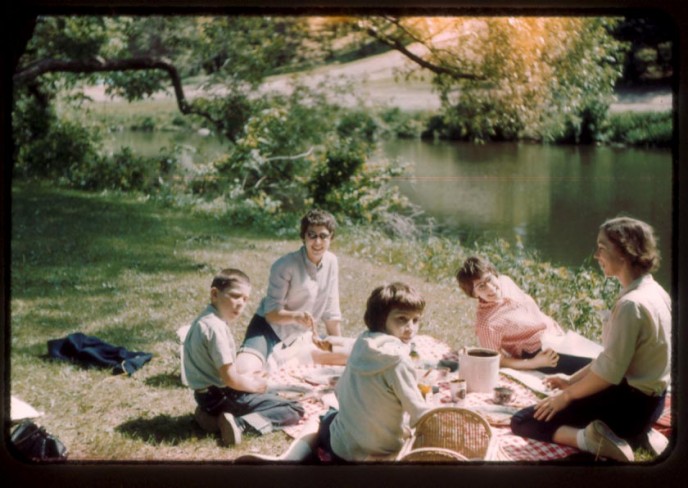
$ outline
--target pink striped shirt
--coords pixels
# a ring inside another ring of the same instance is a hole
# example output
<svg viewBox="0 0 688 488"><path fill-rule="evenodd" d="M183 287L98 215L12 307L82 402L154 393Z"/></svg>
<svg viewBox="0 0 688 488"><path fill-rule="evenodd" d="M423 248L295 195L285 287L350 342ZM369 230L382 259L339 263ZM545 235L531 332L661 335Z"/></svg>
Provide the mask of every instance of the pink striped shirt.
<svg viewBox="0 0 688 488"><path fill-rule="evenodd" d="M541 348L541 337L544 332L563 334L561 327L550 317L541 312L534 300L520 289L508 276L500 275L498 279L502 293L502 300L495 302L487 302L479 301L475 326L480 347L497 350L511 357L520 358L524 352L533 353Z"/></svg>

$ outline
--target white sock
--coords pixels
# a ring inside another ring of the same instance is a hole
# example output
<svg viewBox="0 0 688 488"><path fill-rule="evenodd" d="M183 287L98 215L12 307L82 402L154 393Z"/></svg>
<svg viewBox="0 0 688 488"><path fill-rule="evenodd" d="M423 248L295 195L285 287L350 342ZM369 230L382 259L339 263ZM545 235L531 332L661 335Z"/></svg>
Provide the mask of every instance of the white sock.
<svg viewBox="0 0 688 488"><path fill-rule="evenodd" d="M580 450L590 452L590 448L588 447L586 442L585 439L585 429L580 429L577 431L576 438L576 442Z"/></svg>

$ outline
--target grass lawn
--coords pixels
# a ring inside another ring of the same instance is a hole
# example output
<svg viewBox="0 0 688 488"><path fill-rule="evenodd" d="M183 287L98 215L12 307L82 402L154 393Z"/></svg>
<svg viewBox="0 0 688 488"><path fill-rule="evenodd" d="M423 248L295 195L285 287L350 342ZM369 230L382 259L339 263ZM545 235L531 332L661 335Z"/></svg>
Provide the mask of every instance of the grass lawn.
<svg viewBox="0 0 688 488"><path fill-rule="evenodd" d="M292 440L281 431L229 448L220 447L217 438L202 431L191 418L195 405L191 392L181 384L175 329L191 320L206 306L212 273L227 266L243 268L252 279L254 291L243 319L234 334L240 344L247 324L266 288L269 268L274 259L301 246L299 240L282 240L233 228L232 222L164 208L138 197L63 190L48 185L18 183L12 188L10 392L46 414L38 421L67 445L70 460L167 461L226 461L248 452L280 454ZM429 303L422 331L457 347L475 343L471 325L475 305L445 279L432 282L402 272L394 266L377 265L346 252L354 245L343 228L332 246L340 261L340 285L344 335L355 336L363 330L362 316L367 296L376 285L402 279L421 289ZM154 353L153 360L131 376L113 376L109 370L86 369L47 358L47 341L79 331L130 350Z"/></svg>

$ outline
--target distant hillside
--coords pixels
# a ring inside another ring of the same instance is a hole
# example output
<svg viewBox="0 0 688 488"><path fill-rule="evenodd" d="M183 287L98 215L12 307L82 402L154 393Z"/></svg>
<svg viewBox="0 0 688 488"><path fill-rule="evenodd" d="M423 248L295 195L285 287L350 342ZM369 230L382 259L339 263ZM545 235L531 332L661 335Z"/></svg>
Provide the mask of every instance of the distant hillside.
<svg viewBox="0 0 688 488"><path fill-rule="evenodd" d="M343 104L353 105L358 99L368 106L395 106L405 110L437 110L441 105L428 80L413 80L395 79L395 73L411 62L398 51L389 51L345 63L335 63L299 73L302 81L313 87L319 84L334 87L345 81L352 81L354 90L354 94L341 94L333 91L333 98ZM612 105L611 111L666 111L672 109L672 94L669 89L658 88L636 89L621 89L617 94L617 102ZM286 92L296 74L280 75L269 77L263 87L267 91L275 90ZM101 87L89 87L85 92L96 100L104 101L108 99ZM193 98L200 92L190 85L186 90L187 97ZM155 98L172 97L171 91L167 93L158 93Z"/></svg>

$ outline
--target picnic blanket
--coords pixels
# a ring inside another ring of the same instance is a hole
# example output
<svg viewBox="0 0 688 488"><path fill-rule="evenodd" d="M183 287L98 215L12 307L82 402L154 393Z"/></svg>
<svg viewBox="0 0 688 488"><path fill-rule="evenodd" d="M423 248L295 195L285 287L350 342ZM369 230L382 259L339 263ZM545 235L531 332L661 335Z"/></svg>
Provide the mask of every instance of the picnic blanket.
<svg viewBox="0 0 688 488"><path fill-rule="evenodd" d="M577 448L515 436L510 430L510 417L519 409L535 404L543 395L543 391L538 393L513 377L513 370L500 371L499 385L511 388L514 392L511 401L506 405L495 405L492 393L469 393L461 406L477 411L491 423L496 441L498 460L515 461L549 461L563 459L580 452ZM297 438L308 430L316 428L318 417L327 411L331 405L337 406L333 391L334 389L328 378L336 378L345 367L327 366L307 364L288 367L271 373L269 383L272 391L286 397L298 400L305 409L305 415L297 425L287 427L283 429L292 438ZM422 335L415 338L416 350L424 364L435 364L450 350L449 346L427 335ZM670 432L671 424L670 397L668 394L664 413L654 427L665 435ZM439 390L430 401L432 405L439 406L451 404L448 384L440 383Z"/></svg>

